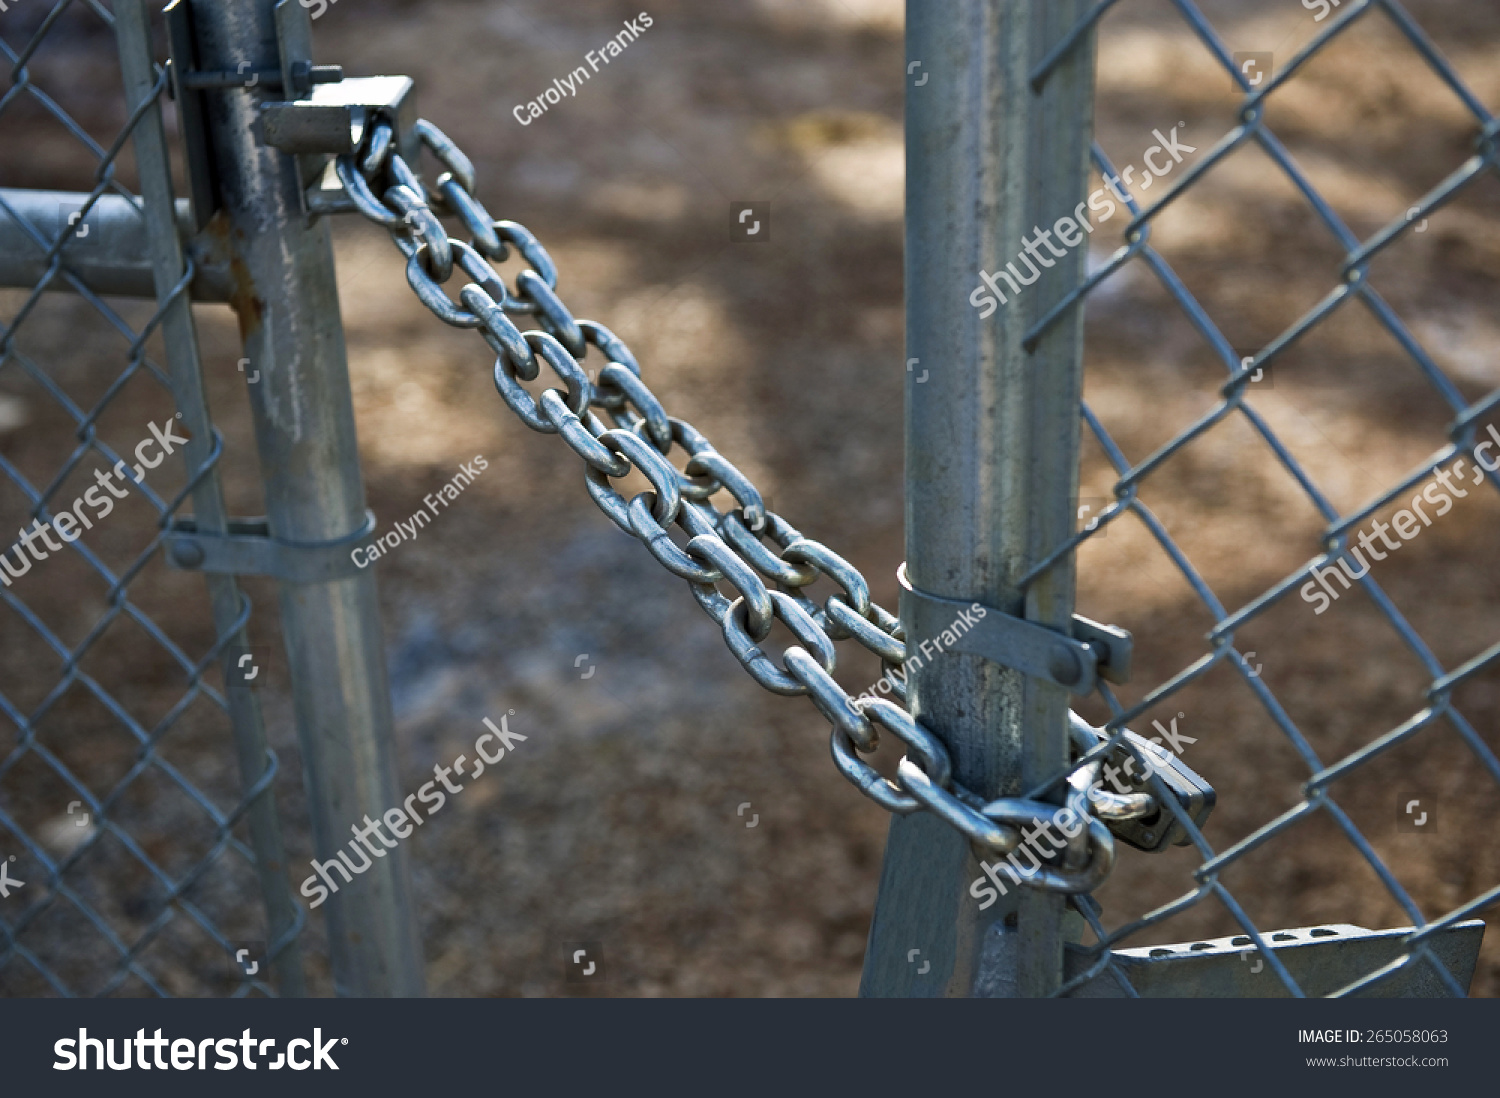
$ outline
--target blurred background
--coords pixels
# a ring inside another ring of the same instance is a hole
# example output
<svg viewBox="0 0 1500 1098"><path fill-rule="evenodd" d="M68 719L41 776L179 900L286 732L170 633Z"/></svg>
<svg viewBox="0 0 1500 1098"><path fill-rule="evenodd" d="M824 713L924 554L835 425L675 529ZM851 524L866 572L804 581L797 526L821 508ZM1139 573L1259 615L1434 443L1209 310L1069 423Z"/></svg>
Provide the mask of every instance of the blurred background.
<svg viewBox="0 0 1500 1098"><path fill-rule="evenodd" d="M600 942L608 995L848 996L855 995L889 818L839 777L828 759L827 725L809 703L766 695L744 674L688 591L590 504L577 457L519 423L495 393L485 347L422 309L385 234L351 215L334 220L340 291L369 503L386 531L478 453L490 466L438 519L378 563L403 791L414 791L505 712L528 741L408 839L431 995L560 995L588 990L564 981L564 942ZM902 532L903 5L897 0L571 0L335 0L314 23L316 58L355 75L410 74L421 110L473 157L482 202L539 235L559 266L562 298L627 341L656 393L759 485L775 511L861 568L881 605L895 609ZM1473 153L1476 121L1378 12L1362 19L1268 102L1267 124L1361 240L1393 220ZM1441 447L1451 414L1399 344L1352 305L1287 352L1249 399L1342 512L1362 506ZM1343 252L1283 173L1254 146L1244 146L1159 218L1152 241L1242 355L1260 351L1337 285ZM1333 796L1430 920L1500 884L1500 787L1453 730L1439 723L1334 786ZM1188 447L1147 481L1141 494L1226 607L1237 610L1318 553L1322 520L1265 444L1236 416ZM1293 595L1235 637L1323 760L1339 759L1419 712L1430 677L1365 593L1352 591L1321 616ZM1089 298L1086 399L1130 460L1139 461L1217 404L1225 369L1147 268L1134 263ZM1469 401L1499 386L1500 183L1490 174L1381 256L1371 279ZM1104 17L1099 38L1097 138L1117 165L1133 163L1172 126L1200 159L1233 126L1240 95L1166 0L1130 0ZM1222 665L1148 714L1195 738L1183 759L1219 791L1206 836L1220 850L1299 803L1308 770L1237 673ZM1498 499L1485 488L1376 567L1377 580L1446 668L1496 641ZM1130 704L1207 652L1212 617L1143 526L1127 515L1080 549L1079 612L1135 633ZM1384 929L1410 922L1365 858L1323 814L1231 867L1223 879L1262 931L1335 922ZM0 605L0 691L18 713L44 710L35 739L102 789L131 767L137 749L99 698L78 686L51 697L66 658L11 606ZM127 341L77 296L0 291L0 325L27 311L14 343L83 408L121 377ZM125 123L112 37L99 13L80 1L66 9L27 73L106 146ZM227 446L221 468L234 515L263 514L235 317L225 306L197 306L209 402ZM293 883L312 854L273 585L249 578L252 641L274 651L264 694ZM0 186L87 190L97 160L42 107L23 95L0 112ZM44 383L12 362L0 365L0 459L44 485L78 444L73 421ZM88 651L87 670L148 728L182 698L182 671L128 614ZM1411 0L1405 5L1484 104L1500 105L1500 9L1453 0ZM142 846L168 866L189 864L211 841L200 810L160 776L145 776L120 802ZM106 585L74 554L37 567L14 588L59 637L77 645L105 609ZM109 840L88 855L81 892L126 942L162 915L161 886ZM1294 0L1201 3L1230 49L1287 59L1323 27ZM1113 927L1192 890L1195 850L1149 855L1125 848L1099 899ZM238 779L223 714L194 702L159 748L219 804L234 804ZM213 642L201 577L168 571L157 556L131 587L131 599L188 652ZM82 991L97 990L108 933L61 902L29 928L23 943ZM0 811L63 852L78 841L63 786L30 757L0 773ZM196 995L233 986L217 952L182 918L142 956L167 990ZM512 114L613 37L648 3L652 26L621 55L530 125ZM98 430L123 450L171 413L167 393L141 372L110 401ZM244 938L261 937L253 874L227 864L203 879L198 900ZM103 559L126 562L152 538L156 514L131 500L86 540ZM1139 946L1240 932L1212 898L1124 944ZM1500 672L1490 668L1454 696L1491 751L1500 750ZM1086 437L1080 499L1105 503L1116 479L1099 447ZM18 51L51 5L23 2L0 16L0 39ZM770 202L767 241L731 242L731 205ZM842 645L838 678L856 694L879 677L875 659ZM1473 994L1500 993L1500 941L1492 919ZM32 965L0 966L0 995L50 994ZM313 989L331 992L318 911L305 934ZM1398 831L1400 806L1415 797L1434 808L1432 831ZM30 502L0 480L0 531L19 526ZM1121 241L1122 214L1091 238L1100 261ZM0 760L18 749L16 722L0 711ZM111 299L136 327L152 308ZM176 490L182 474L163 465L158 491Z"/></svg>

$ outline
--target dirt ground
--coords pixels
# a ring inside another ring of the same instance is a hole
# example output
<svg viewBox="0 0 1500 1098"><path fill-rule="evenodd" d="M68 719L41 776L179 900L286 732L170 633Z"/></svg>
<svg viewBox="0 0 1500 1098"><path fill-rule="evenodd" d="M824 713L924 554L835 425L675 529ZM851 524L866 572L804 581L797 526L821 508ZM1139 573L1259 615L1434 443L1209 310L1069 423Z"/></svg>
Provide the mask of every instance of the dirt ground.
<svg viewBox="0 0 1500 1098"><path fill-rule="evenodd" d="M766 695L742 672L686 589L591 506L576 457L517 422L493 390L490 356L476 336L441 326L414 299L385 236L348 216L334 232L369 505L387 529L478 453L490 466L448 512L378 565L404 789L414 789L506 710L529 741L408 840L431 995L576 995L564 976L564 942L598 942L608 995L848 996L856 992L888 822L829 763L825 722L806 701ZM626 339L665 406L706 433L792 523L861 567L880 603L894 609L902 532L902 5L894 0L653 0L647 32L570 97L524 127L511 112L576 67L640 9L612 2L340 0L314 24L318 58L358 75L405 73L416 79L421 109L473 157L486 207L536 232L558 263L564 300ZM1269 101L1267 123L1338 215L1361 240L1396 218L1472 154L1477 123L1380 14L1369 16ZM1288 351L1248 401L1341 513L1360 507L1438 451L1453 414L1399 344L1356 302ZM1152 242L1242 356L1260 351L1337 285L1342 249L1273 161L1249 145L1213 170L1156 222ZM1333 799L1429 920L1500 883L1500 785L1450 725L1438 723L1334 784ZM1305 493L1243 417L1231 417L1149 476L1140 495L1228 611L1244 606L1318 553L1322 523ZM1431 677L1373 600L1356 590L1321 615L1293 595L1235 634L1235 644L1325 765L1374 740L1420 711ZM1139 261L1089 300L1086 400L1128 459L1137 463L1215 406L1225 367ZM1500 187L1491 173L1374 264L1371 281L1469 402L1498 387ZM1200 160L1235 123L1230 80L1166 2L1131 1L1106 16L1100 35L1098 139L1117 165L1138 163L1155 130L1179 126ZM1221 850L1297 804L1309 770L1244 680L1223 665L1146 713L1195 737L1183 759L1218 790L1206 838ZM1477 489L1374 573L1441 667L1452 669L1497 640L1496 493ZM1080 549L1079 612L1135 633L1130 705L1204 655L1213 617L1140 521L1126 517ZM1259 927L1410 925L1411 918L1330 816L1317 814L1246 858L1222 878ZM46 707L35 736L97 791L126 774L139 751L118 717L79 684L47 704L64 658L0 601L0 761L19 743L15 713ZM83 408L119 377L125 344L84 301L52 294L25 320L17 346ZM226 441L225 481L235 514L261 513L236 326L227 308L198 307L209 399ZM90 651L85 669L148 731L184 696L184 670L124 614ZM0 458L46 485L75 444L72 419L16 362L0 366ZM0 186L82 189L93 165L76 143L26 105L0 115ZM1500 10L1453 0L1406 3L1483 104L1500 106ZM127 791L118 810L152 855L180 874L213 842L201 811L154 769ZM77 30L32 63L33 73L105 144L121 124L110 75L76 62L111 43L79 17ZM1197 853L1123 850L1099 899L1114 927L1191 890ZM161 884L104 842L86 861L84 895L120 935L140 934L160 912ZM234 768L221 717L201 697L162 735L161 750L220 805L234 804ZM71 557L16 584L27 605L72 646L105 611L107 586ZM1270 51L1278 67L1323 27L1299 4L1203 3L1231 51ZM0 773L0 818L68 844L68 790L34 756ZM130 596L196 659L210 642L199 579L167 571L156 557ZM283 659L264 693L291 864L311 855ZM209 939L180 915L143 962L178 994L226 987ZM103 954L93 930L61 902L30 931L32 949L84 988ZM138 375L108 404L99 432L123 449L170 409L159 386ZM256 938L249 870L229 864L206 879L202 903L238 937ZM1453 696L1489 752L1500 750L1500 672L1490 667ZM1124 944L1138 946L1240 932L1212 898ZM148 545L155 513L140 505L97 532L99 555L121 565ZM771 202L767 243L730 243L730 206L740 200ZM1115 479L1099 445L1086 442L1079 497L1108 500ZM252 579L253 640L279 650L273 587ZM1500 940L1492 916L1473 994L1500 994ZM876 662L842 645L838 677L857 692L876 680ZM30 967L0 966L0 995L49 994ZM316 913L307 936L314 990L331 991ZM1409 799L1433 807L1433 831L1397 830ZM28 505L0 476L0 529ZM1121 216L1094 239L1100 259L1120 240ZM0 323L10 324L26 295L3 291ZM72 500L96 458L58 491ZM150 310L111 301L137 326Z"/></svg>

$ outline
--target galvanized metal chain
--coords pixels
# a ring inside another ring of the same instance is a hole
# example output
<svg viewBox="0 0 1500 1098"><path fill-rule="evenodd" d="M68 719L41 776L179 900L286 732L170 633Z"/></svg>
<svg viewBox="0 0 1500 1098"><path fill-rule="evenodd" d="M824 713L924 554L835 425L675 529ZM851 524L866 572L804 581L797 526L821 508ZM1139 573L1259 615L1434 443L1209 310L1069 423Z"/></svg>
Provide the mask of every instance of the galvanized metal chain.
<svg viewBox="0 0 1500 1098"><path fill-rule="evenodd" d="M425 306L449 326L475 329L495 352L494 381L503 400L528 428L558 437L583 460L587 492L606 517L640 542L670 572L686 580L703 610L720 625L729 650L760 685L777 695L806 695L831 724L830 749L836 766L862 793L891 812L905 814L926 808L968 837L980 857L1008 854L1024 842L1023 831L1054 822L1060 807L1019 797L987 801L954 781L946 747L901 706L881 697L853 697L834 680L835 641L853 640L880 658L887 672L899 670L907 656L899 618L871 600L868 582L851 563L767 510L759 490L692 425L669 414L642 379L639 365L626 344L600 323L574 317L557 294L557 268L538 239L518 223L493 219L474 195L473 163L448 137L426 120L415 124L419 140L446 169L429 188L399 153L390 125L379 120L357 152L337 158L336 174L360 213L384 227L407 258L407 282ZM1114 865L1113 838L1099 817L1129 811L1095 789L1099 760L1074 772L1066 805L1082 821L1058 865L1046 865L1025 883L1051 892L1080 893L1098 888ZM909 749L892 782L859 756L876 750L882 728ZM760 647L779 619L800 643L786 647L779 664ZM611 484L635 469L652 485L628 501ZM506 262L513 247L527 265L508 287L490 261ZM819 605L802 593L822 575L839 587ZM563 384L534 396L521 383L537 380L544 366ZM469 241L449 238L437 214L455 216L469 232ZM444 289L456 265L471 279L453 302ZM595 350L602 361L595 382L583 364ZM906 702L903 680L890 674L894 696ZM531 317L539 327L524 332L511 317ZM720 511L712 499L723 491L735 505ZM681 471L668 459L675 447L686 456ZM668 531L675 525L688 537L680 547ZM607 428L592 409L601 408L614 425Z"/></svg>

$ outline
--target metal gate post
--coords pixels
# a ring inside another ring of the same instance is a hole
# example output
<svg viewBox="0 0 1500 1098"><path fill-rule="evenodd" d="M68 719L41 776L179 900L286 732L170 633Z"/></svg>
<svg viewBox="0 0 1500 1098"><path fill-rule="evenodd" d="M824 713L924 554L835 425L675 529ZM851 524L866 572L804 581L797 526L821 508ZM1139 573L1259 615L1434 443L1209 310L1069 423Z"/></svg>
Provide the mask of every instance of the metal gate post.
<svg viewBox="0 0 1500 1098"><path fill-rule="evenodd" d="M1089 0L907 0L906 167L907 171L905 279L907 350L906 473L907 575L912 587L1066 629L1072 612L1074 576L1069 558L1022 591L1016 581L1074 530L1079 448L1082 312L1054 326L1029 352L1022 344L1028 325L1083 278L1087 243L1041 265L1041 278L1007 297L986 319L971 299L982 277L1015 262L1037 227L1049 230L1085 200L1092 123L1093 35L1034 90L1029 74L1085 12ZM861 988L863 996L1044 996L1062 982L1064 896L1016 888L982 912L968 887L982 872L965 839L928 812L892 820ZM942 739L952 755L954 780L987 798L1018 794L1066 765L1068 696L1063 688L972 656L948 652L908 668L907 687L912 714ZM918 654L925 639L907 621L907 652Z"/></svg>
<svg viewBox="0 0 1500 1098"><path fill-rule="evenodd" d="M249 377L260 375L249 387L271 536L285 543L323 543L346 538L364 526L366 513L329 229L326 221L305 219L294 158L257 141L259 103L268 93L261 87L231 87L208 94L207 118L217 197L229 239L236 282L231 301L239 316ZM318 860L332 860L351 840L351 829L401 804L394 767L391 711L374 576L367 571L329 582L280 584L281 612ZM347 883L335 875L340 888L325 903L337 993L358 996L414 996L423 994L423 969L404 848L397 846ZM276 71L298 59L280 56L275 0L178 0L190 4L199 67L222 72ZM311 37L306 7L283 0L283 14L303 44Z"/></svg>
<svg viewBox="0 0 1500 1098"><path fill-rule="evenodd" d="M184 448L187 469L196 471L208 461L214 448L202 377L199 345L187 293L174 294L186 271L183 245L178 233L167 142L159 103L150 103L134 129L133 140L140 179L142 214L147 230L144 250L150 260L157 303L164 306L161 331L171 376L173 397L190 440ZM267 916L270 959L280 993L288 998L305 995L297 910L288 886L284 850L272 785L268 785L256 797L246 814ZM144 0L116 0L113 10L127 109L134 112L151 100L157 74L153 71L149 18ZM226 700L236 743L242 786L248 796L272 766L257 692L230 689ZM206 574L216 633L237 647L249 644L242 618L246 605L234 575ZM217 469L201 479L191 495L196 529L211 534L224 534L229 520ZM227 645L221 658L227 680L232 649Z"/></svg>

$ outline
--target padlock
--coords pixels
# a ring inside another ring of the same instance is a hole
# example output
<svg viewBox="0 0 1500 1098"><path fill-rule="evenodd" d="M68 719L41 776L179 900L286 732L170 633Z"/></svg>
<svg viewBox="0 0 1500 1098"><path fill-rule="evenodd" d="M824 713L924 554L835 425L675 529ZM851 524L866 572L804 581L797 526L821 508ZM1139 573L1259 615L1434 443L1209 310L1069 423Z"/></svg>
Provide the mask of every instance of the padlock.
<svg viewBox="0 0 1500 1098"><path fill-rule="evenodd" d="M1146 765L1136 760L1122 741L1106 757L1101 789L1118 794L1156 794L1149 781L1150 771L1157 773L1175 801L1175 812L1165 811L1158 805L1152 812L1137 818L1104 820L1111 832L1125 843L1143 851L1157 852L1171 845L1191 845L1191 840L1176 814L1186 815L1201 830L1216 803L1216 793L1208 783L1169 751L1126 729L1123 739L1134 746ZM1089 725L1074 714L1073 727L1079 731L1086 729L1095 745L1109 738L1104 732Z"/></svg>

